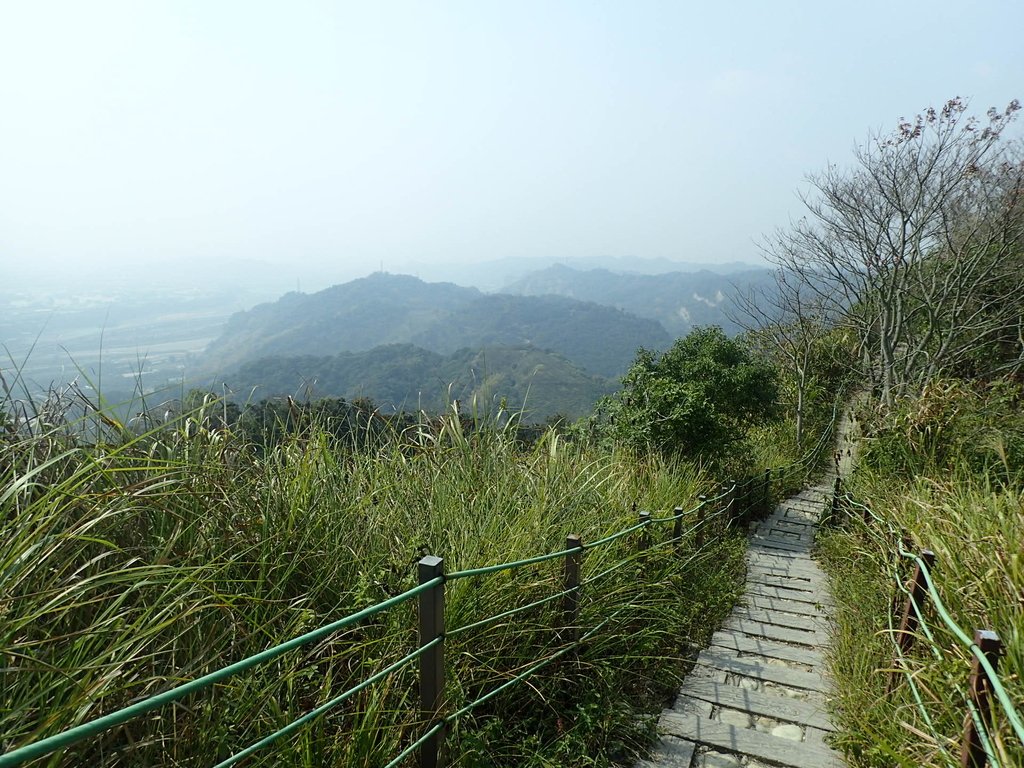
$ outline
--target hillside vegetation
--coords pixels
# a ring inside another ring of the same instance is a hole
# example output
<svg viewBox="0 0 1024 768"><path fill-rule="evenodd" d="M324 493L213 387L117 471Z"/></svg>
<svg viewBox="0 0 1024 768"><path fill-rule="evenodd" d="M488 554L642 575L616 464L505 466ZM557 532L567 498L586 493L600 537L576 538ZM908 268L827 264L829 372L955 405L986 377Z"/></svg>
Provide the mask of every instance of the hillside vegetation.
<svg viewBox="0 0 1024 768"><path fill-rule="evenodd" d="M457 399L469 409L495 414L500 411L520 413L526 421L540 422L558 415L574 418L587 413L597 400L615 389L612 381L589 374L559 355L529 347L487 347L480 349L462 349L447 356L410 345L393 345L362 352L341 353L330 357L294 356L265 358L243 365L224 379L231 390L252 399L285 393L297 398L341 397L349 400L369 398L384 412L425 410L429 412L440 412L451 398Z"/></svg>
<svg viewBox="0 0 1024 768"><path fill-rule="evenodd" d="M893 693L888 691L895 652L890 627L894 610L905 600L890 573L909 578L914 563L895 554L900 544L910 551L933 550L937 559L932 573L941 598L955 622L971 636L976 628L995 630L1006 646L999 663L1000 677L1018 708L1024 699L1024 559L1024 424L1019 405L1023 394L1019 383L1003 381L986 386L949 381L934 383L921 397L903 401L885 416L863 412L864 454L850 486L852 523L823 539L823 550L837 597L837 639L832 653L840 725L845 729L838 742L858 766L945 766L958 763L971 654L943 622L929 599L922 608L928 627L916 633L915 645L908 657L908 669L922 699L920 704L900 672ZM1024 766L1024 749L995 701L994 750L1001 766ZM890 527L902 533L903 540L890 534ZM865 507L884 520L876 523Z"/></svg>
<svg viewBox="0 0 1024 768"><path fill-rule="evenodd" d="M223 408L212 400L154 430L137 435L87 403L85 422L44 403L31 409L9 400L4 409L0 497L1 646L4 650L0 736L6 750L100 716L414 587L416 562L425 552L444 556L447 572L558 551L572 532L591 542L635 524L639 509L663 515L679 504L690 510L698 494L718 485L694 465L643 453L569 443L552 431L526 449L509 429L447 416L415 424L401 433L350 433L336 440L314 420L300 421L259 452L203 411ZM459 719L447 739L456 765L471 766L607 765L645 748L649 722L637 719L637 707L657 711L686 668L688 643L703 643L729 609L741 580L743 540L715 523L701 544L689 533L679 549L667 545L671 525L629 534L585 554L581 628L595 631L570 662L552 664ZM79 766L211 765L270 733L407 654L416 644L415 603L407 603L68 749L36 764ZM534 662L562 649L560 602L547 602L517 616L459 633L458 628L559 592L561 560L450 583L447 591L448 712L499 687ZM413 665L362 692L251 758L249 765L385 765L419 732ZM638 548L643 536L652 546L641 559Z"/></svg>
<svg viewBox="0 0 1024 768"><path fill-rule="evenodd" d="M558 353L594 375L613 376L623 373L638 347L665 348L671 339L659 323L629 315L615 308L559 297L530 297L483 294L476 290L443 283L425 283L413 277L380 273L308 295L293 293L233 316L218 339L211 343L201 360L203 370L222 375L247 362L271 356L327 355L368 350L381 345L410 344L445 355L464 348L476 349L492 346L529 346Z"/></svg>

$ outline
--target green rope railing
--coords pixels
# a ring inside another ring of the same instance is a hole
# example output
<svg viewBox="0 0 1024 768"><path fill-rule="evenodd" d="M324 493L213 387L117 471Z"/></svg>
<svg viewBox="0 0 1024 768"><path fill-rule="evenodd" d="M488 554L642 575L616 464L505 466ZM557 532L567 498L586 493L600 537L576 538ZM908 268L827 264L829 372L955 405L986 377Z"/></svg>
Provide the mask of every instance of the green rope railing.
<svg viewBox="0 0 1024 768"><path fill-rule="evenodd" d="M929 594L935 607L936 611L947 627L968 649L978 661L988 677L993 690L1018 738L1024 745L1024 722L1002 684L996 671L991 665L986 656L967 633L957 624L949 613L936 588L928 567L919 556L901 552L901 556L911 556L918 563L922 565L922 573L926 581Z"/></svg>
<svg viewBox="0 0 1024 768"><path fill-rule="evenodd" d="M439 578L415 587L387 600L234 663L184 684L83 724L17 749L0 756L0 768L7 768L67 747L158 708L210 687L217 683L307 644L322 639L335 632L381 612L403 603L443 582Z"/></svg>
<svg viewBox="0 0 1024 768"><path fill-rule="evenodd" d="M456 571L446 575L447 581L452 581L486 575L506 570L511 570L564 557L576 551L576 548L569 548L546 554L526 558L509 562ZM640 526L634 526L631 531Z"/></svg>
<svg viewBox="0 0 1024 768"><path fill-rule="evenodd" d="M996 670L972 638L955 620L944 603L927 562L919 554L905 550L901 533L889 520L880 516L868 506L855 500L848 493L843 496L843 503L850 508L856 508L861 511L866 530L874 534L874 528L866 523L875 523L884 529L875 541L884 551L891 552L894 547L897 558L912 560L919 570L924 583L925 592L946 629L979 664L1007 722L1018 739L1024 746L1024 720L1002 682ZM945 739L937 733L917 688L915 680L896 637L899 633L889 615L889 635L896 649L898 662L897 667L907 680L922 719L931 730L937 744ZM893 565L890 573L899 591L904 593L916 616L918 626L935 658L942 659L941 646L935 637L921 606L900 578L898 568ZM963 700L974 723L979 740L989 762L997 768L999 765L988 729L969 696L958 686L957 691ZM959 764L946 754L952 765Z"/></svg>
<svg viewBox="0 0 1024 768"><path fill-rule="evenodd" d="M405 666L410 662L417 659L427 651L443 642L444 637L438 637L371 676L357 685L347 690L251 745L214 766L214 768L227 768L271 744L279 738L298 730L301 726L342 703L354 695Z"/></svg>

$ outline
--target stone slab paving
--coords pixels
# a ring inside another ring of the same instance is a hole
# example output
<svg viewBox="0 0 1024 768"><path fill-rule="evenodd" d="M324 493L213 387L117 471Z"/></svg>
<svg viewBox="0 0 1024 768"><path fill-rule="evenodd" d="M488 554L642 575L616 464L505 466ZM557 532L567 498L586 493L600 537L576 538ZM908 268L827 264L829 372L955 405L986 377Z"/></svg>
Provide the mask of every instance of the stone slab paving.
<svg viewBox="0 0 1024 768"><path fill-rule="evenodd" d="M834 477L826 477L819 486L803 491L781 504L751 532L747 561L747 592L719 631L713 635L710 646L698 654L692 674L685 680L672 707L663 712L658 722L659 741L648 760L640 762L637 768L838 768L844 764L840 755L829 747L825 738L834 728L826 711L829 687L822 650L828 643L830 599L826 578L810 555L817 521L830 497Z"/></svg>

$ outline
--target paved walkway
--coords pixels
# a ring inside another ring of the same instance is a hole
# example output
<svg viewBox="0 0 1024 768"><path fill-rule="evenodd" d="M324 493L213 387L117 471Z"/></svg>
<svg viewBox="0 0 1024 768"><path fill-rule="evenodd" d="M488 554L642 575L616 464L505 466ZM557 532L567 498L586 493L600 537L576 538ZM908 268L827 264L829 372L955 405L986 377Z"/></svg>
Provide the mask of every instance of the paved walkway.
<svg viewBox="0 0 1024 768"><path fill-rule="evenodd" d="M796 768L830 768L844 765L839 754L826 745L823 738L833 729L825 707L829 689L822 650L828 643L828 612L831 605L826 579L809 554L820 512L831 496L834 475L828 475L822 483L783 502L752 534L747 559L747 585L744 597L707 648L699 653L693 673L685 680L671 709L663 711L658 726L660 740L651 758L638 764L646 768L768 768L775 765ZM841 470L846 470L853 458L845 456Z"/></svg>

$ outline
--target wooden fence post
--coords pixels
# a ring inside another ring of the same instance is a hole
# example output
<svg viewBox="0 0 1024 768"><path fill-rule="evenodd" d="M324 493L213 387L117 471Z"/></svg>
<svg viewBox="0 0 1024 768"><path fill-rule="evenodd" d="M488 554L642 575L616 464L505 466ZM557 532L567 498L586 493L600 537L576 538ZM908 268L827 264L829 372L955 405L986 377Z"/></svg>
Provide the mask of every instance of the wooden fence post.
<svg viewBox="0 0 1024 768"><path fill-rule="evenodd" d="M765 470L764 481L762 516L767 516L771 510L771 468Z"/></svg>
<svg viewBox="0 0 1024 768"><path fill-rule="evenodd" d="M837 475L834 482L833 495L830 508L830 525L837 525L839 521L838 516L840 503L841 487L841 478Z"/></svg>
<svg viewBox="0 0 1024 768"><path fill-rule="evenodd" d="M642 552L646 551L650 546L650 528L649 524L651 519L651 513L648 511L640 511L638 517L638 523L646 526L640 529L640 536L638 542L638 550Z"/></svg>
<svg viewBox="0 0 1024 768"><path fill-rule="evenodd" d="M727 486L729 489L727 497L727 509L731 520L740 520L741 513L738 509L737 497L738 495L738 486L737 481L733 479L728 481Z"/></svg>
<svg viewBox="0 0 1024 768"><path fill-rule="evenodd" d="M705 523L705 506L707 499L706 495L700 494L698 498L697 518L695 538L695 547L698 551L703 548L705 540L704 521Z"/></svg>
<svg viewBox="0 0 1024 768"><path fill-rule="evenodd" d="M574 643L577 639L579 627L580 581L580 574L584 549L581 536L576 534L567 535L565 549L573 551L566 555L564 563L563 589L566 593L563 599L563 626L566 638Z"/></svg>
<svg viewBox="0 0 1024 768"><path fill-rule="evenodd" d="M974 656L969 680L970 690L970 697L978 712L979 718L984 725L990 720L990 702L991 682L978 657ZM985 768L987 761L987 756L970 710L965 717L961 756L961 768ZM974 643L982 652L994 670L997 669L998 659L1002 649L1002 643L997 634L989 630L975 630Z"/></svg>
<svg viewBox="0 0 1024 768"><path fill-rule="evenodd" d="M676 506L673 511L674 520L673 527L673 538L677 552L681 551L682 545L681 539L682 537L682 518L684 510L682 506Z"/></svg>
<svg viewBox="0 0 1024 768"><path fill-rule="evenodd" d="M435 725L440 713L445 680L444 658L445 604L444 581L419 595L419 644L421 648L440 637L441 641L419 656L420 700L421 716L428 730ZM440 753L445 734L444 728L421 744L419 755L419 768L441 768L442 764ZM435 556L425 556L418 562L418 583L423 584L443 575L443 559Z"/></svg>

